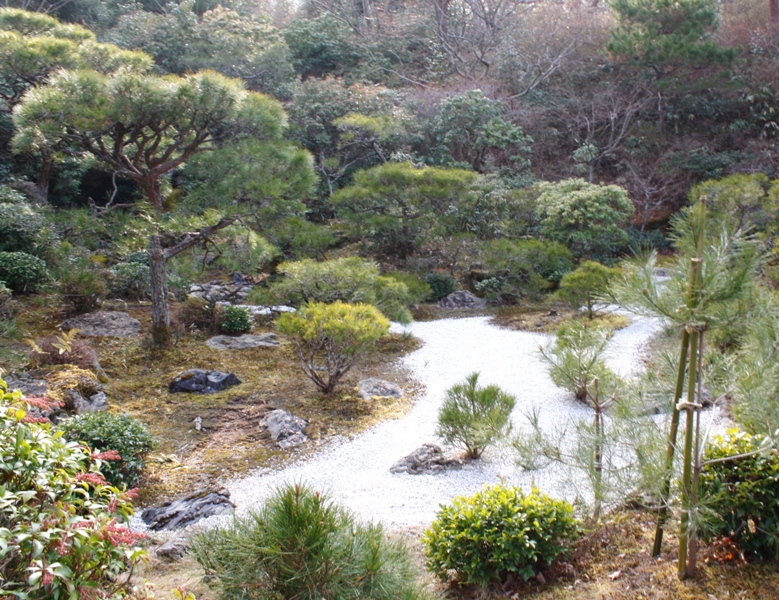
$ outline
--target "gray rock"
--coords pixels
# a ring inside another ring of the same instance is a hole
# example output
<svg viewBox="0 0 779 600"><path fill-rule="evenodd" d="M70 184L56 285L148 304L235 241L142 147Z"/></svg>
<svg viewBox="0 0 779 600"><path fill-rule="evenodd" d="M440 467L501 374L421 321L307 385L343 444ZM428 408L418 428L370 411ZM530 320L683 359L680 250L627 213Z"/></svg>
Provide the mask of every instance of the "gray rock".
<svg viewBox="0 0 779 600"><path fill-rule="evenodd" d="M22 391L23 395L27 396L40 397L46 396L48 389L48 383L44 380L27 377L12 378L10 376L6 381L8 389L12 391L18 389Z"/></svg>
<svg viewBox="0 0 779 600"><path fill-rule="evenodd" d="M374 397L391 397L398 398L403 395L403 390L395 384L384 380L373 378L369 378L360 381L358 384L358 394L364 399L369 400Z"/></svg>
<svg viewBox="0 0 779 600"><path fill-rule="evenodd" d="M59 327L64 330L79 329L80 335L92 337L131 337L137 335L141 332L141 323L125 312L113 311L100 311L77 316L62 323Z"/></svg>
<svg viewBox="0 0 779 600"><path fill-rule="evenodd" d="M223 514L234 511L235 505L229 500L230 494L226 489L206 489L194 493L174 501L163 504L158 507L146 508L140 517L152 531L179 529L211 516Z"/></svg>
<svg viewBox="0 0 779 600"><path fill-rule="evenodd" d="M191 547L188 539L182 535L175 535L167 541L156 548L155 553L158 557L165 558L171 561L181 560Z"/></svg>
<svg viewBox="0 0 779 600"><path fill-rule="evenodd" d="M463 308L468 309L482 309L486 307L486 300L477 297L467 290L460 290L451 294L439 301L438 306L443 309L459 309Z"/></svg>
<svg viewBox="0 0 779 600"><path fill-rule="evenodd" d="M278 347L280 344L278 336L274 333L267 333L260 335L244 334L240 336L236 337L221 335L210 338L205 344L212 348L222 350L226 350L243 349L261 347Z"/></svg>
<svg viewBox="0 0 779 600"><path fill-rule="evenodd" d="M79 393L74 390L66 390L72 401L75 412L78 415L103 411L108 409L107 397L105 393L101 391L91 396L87 399L83 398Z"/></svg>
<svg viewBox="0 0 779 600"><path fill-rule="evenodd" d="M215 393L242 383L238 377L232 373L225 373L217 371L197 369L190 369L176 376L169 384L169 392L174 393L178 392L207 394L208 393Z"/></svg>
<svg viewBox="0 0 779 600"><path fill-rule="evenodd" d="M307 424L305 420L292 414L285 410L277 409L266 414L262 420L261 423L268 431L272 439L277 443L280 448L285 449L300 445L308 441L308 437L305 435L304 430Z"/></svg>
<svg viewBox="0 0 779 600"><path fill-rule="evenodd" d="M458 459L446 459L440 446L433 444L424 444L423 446L415 450L410 454L394 463L390 468L390 472L395 473L419 474L440 471L450 468L458 467L462 465L462 461Z"/></svg>

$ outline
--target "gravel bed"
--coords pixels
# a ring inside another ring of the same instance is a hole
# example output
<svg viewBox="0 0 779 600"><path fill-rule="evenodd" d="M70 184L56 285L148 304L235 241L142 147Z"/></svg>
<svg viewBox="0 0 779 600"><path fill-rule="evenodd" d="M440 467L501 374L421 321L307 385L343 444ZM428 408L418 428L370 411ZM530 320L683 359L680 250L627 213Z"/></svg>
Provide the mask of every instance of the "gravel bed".
<svg viewBox="0 0 779 600"><path fill-rule="evenodd" d="M533 484L546 493L572 500L587 491L580 490L565 468L555 465L527 472L515 466L513 453L507 449L488 449L482 458L458 469L429 475L391 474L388 469L396 461L425 443L437 443L435 432L437 413L446 389L474 371L480 372L480 384L496 384L517 397L518 401L513 417L516 432L526 427L525 415L534 408L541 408L541 424L562 425L570 418L591 418L591 411L551 382L546 365L540 360L538 348L552 339L546 335L507 330L491 325L487 316L413 323L405 327L393 324L393 331L410 333L424 341L421 348L402 359L402 364L426 388L406 417L381 423L352 439L337 439L327 444L316 454L280 470L263 470L226 484L239 513L259 506L275 487L286 483L305 482L317 489L329 492L333 499L349 508L365 520L380 521L392 529L430 524L440 506L458 495L475 493L485 485L503 481L529 489ZM631 325L615 334L608 350L608 364L621 375L628 376L640 367L643 345L660 325L653 319L634 319ZM201 523L206 527L224 520L222 516Z"/></svg>

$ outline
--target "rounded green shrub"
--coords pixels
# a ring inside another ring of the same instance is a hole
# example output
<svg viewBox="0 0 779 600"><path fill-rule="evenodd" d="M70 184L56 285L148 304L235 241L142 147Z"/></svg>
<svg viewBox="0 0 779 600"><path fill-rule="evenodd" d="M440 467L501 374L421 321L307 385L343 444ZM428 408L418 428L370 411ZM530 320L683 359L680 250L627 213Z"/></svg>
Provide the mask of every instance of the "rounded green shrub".
<svg viewBox="0 0 779 600"><path fill-rule="evenodd" d="M194 556L208 574L218 579L224 600L266 600L272 598L286 598L300 600L319 600L325 598L344 600L423 600L429 597L416 581L418 574L407 548L400 541L388 540L381 525L359 523L350 512L332 502L327 496L298 483L277 489L261 510L243 518L236 518L231 526L221 529L215 528L194 537L191 544Z"/></svg>
<svg viewBox="0 0 779 600"><path fill-rule="evenodd" d="M151 291L151 271L149 266L140 262L126 262L114 265L111 270L111 274L112 278L109 285L112 296L132 300L139 300L150 297Z"/></svg>
<svg viewBox="0 0 779 600"><path fill-rule="evenodd" d="M103 463L100 470L109 483L117 487L134 487L139 481L148 453L155 447L156 442L144 424L128 415L106 412L97 412L80 415L64 421L60 426L66 438L84 443L93 450L105 452L111 450L117 451L121 459Z"/></svg>
<svg viewBox="0 0 779 600"><path fill-rule="evenodd" d="M445 582L455 578L460 583L486 586L490 583L504 581L509 574L513 573L527 580L569 550L567 543L578 535L578 527L571 504L548 496L535 489L526 495L521 488L499 485L485 488L472 497L456 496L451 505L443 506L422 539L429 569Z"/></svg>
<svg viewBox="0 0 779 600"><path fill-rule="evenodd" d="M140 251L132 252L124 257L121 263L142 264L148 266L150 265L150 256L147 250L142 250Z"/></svg>
<svg viewBox="0 0 779 600"><path fill-rule="evenodd" d="M446 275L437 273L431 273L426 276L425 281L430 286L431 292L428 297L430 301L437 302L454 292L458 290L458 283L456 279L450 275Z"/></svg>
<svg viewBox="0 0 779 600"><path fill-rule="evenodd" d="M31 293L37 291L43 283L49 279L49 274L44 261L37 257L24 252L0 252L0 280L16 294Z"/></svg>
<svg viewBox="0 0 779 600"><path fill-rule="evenodd" d="M0 379L0 478L3 482L0 492L0 544L2 565L0 583L0 596L39 600L81 598L119 598L126 587L123 574L144 558L145 552L135 544L145 535L132 532L125 523L133 513L129 494L108 485L98 470L113 454L98 454L51 431L49 421L33 411L52 408L47 400L40 398L23 398L20 392L8 393L5 382Z"/></svg>
<svg viewBox="0 0 779 600"><path fill-rule="evenodd" d="M716 516L708 529L709 536L715 535L729 537L751 554L760 557L774 559L779 558L779 450L772 448L764 436L754 435L731 428L724 436L717 436L707 448L704 457L704 465L700 477L700 493L706 505Z"/></svg>
<svg viewBox="0 0 779 600"><path fill-rule="evenodd" d="M478 459L487 447L505 438L511 431L510 415L516 404L515 397L502 391L498 386L492 385L485 387L478 386L479 373L472 373L465 381L454 386L447 390L444 402L439 412L437 433L446 443L464 447L469 458Z"/></svg>
<svg viewBox="0 0 779 600"><path fill-rule="evenodd" d="M285 313L275 322L279 331L291 337L305 374L325 394L331 393L341 379L354 365L374 348L377 340L388 333L390 323L375 307L365 304L348 305L342 302L335 302L331 304L311 303L295 313Z"/></svg>
<svg viewBox="0 0 779 600"><path fill-rule="evenodd" d="M218 319L220 332L230 335L242 334L251 331L253 320L252 314L248 309L234 306L227 306L220 309Z"/></svg>
<svg viewBox="0 0 779 600"><path fill-rule="evenodd" d="M57 239L56 234L48 224L41 213L27 203L21 195L5 186L0 186L0 251L11 252L25 252L44 258L50 255ZM7 193L2 193L4 187Z"/></svg>

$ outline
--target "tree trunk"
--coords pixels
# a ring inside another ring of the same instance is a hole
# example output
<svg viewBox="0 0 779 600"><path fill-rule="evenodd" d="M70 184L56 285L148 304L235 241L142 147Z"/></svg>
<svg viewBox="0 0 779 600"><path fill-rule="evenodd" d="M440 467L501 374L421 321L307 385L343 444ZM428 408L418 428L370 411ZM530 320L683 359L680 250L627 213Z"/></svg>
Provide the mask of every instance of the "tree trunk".
<svg viewBox="0 0 779 600"><path fill-rule="evenodd" d="M170 319L167 295L166 259L162 248L160 236L158 233L151 236L149 249L150 259L152 302L152 338L154 346L167 346L170 341Z"/></svg>
<svg viewBox="0 0 779 600"><path fill-rule="evenodd" d="M163 250L159 230L151 236L149 244L152 304L152 341L155 346L167 346L170 341L170 319L167 294L166 256ZM162 198L160 194L158 181L154 178L141 182L141 187L147 198L156 211L156 217L160 217L162 210Z"/></svg>
<svg viewBox="0 0 779 600"><path fill-rule="evenodd" d="M35 186L35 201L38 203L43 205L48 204L48 193L50 180L53 172L54 162L50 150L46 149L42 149L42 163Z"/></svg>

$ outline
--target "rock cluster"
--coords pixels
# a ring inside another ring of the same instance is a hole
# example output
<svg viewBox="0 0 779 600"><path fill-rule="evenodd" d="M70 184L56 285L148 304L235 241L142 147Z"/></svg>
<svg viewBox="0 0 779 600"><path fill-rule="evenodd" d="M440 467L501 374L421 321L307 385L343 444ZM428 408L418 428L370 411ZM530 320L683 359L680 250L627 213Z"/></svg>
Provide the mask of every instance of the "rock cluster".
<svg viewBox="0 0 779 600"><path fill-rule="evenodd" d="M141 514L141 518L152 531L179 529L208 517L232 512L235 506L230 499L230 492L224 489L205 489L159 506L145 509Z"/></svg>
<svg viewBox="0 0 779 600"><path fill-rule="evenodd" d="M462 461L458 459L447 459L444 454L440 446L428 443L415 450L410 454L394 463L390 468L390 472L397 473L420 474L441 471L450 468L462 466Z"/></svg>
<svg viewBox="0 0 779 600"><path fill-rule="evenodd" d="M59 327L64 330L80 329L79 335L91 337L118 337L123 338L138 335L141 331L141 325L139 321L125 312L113 311L100 311L84 314L65 321Z"/></svg>
<svg viewBox="0 0 779 600"><path fill-rule="evenodd" d="M198 393L205 394L218 392L232 386L241 384L240 379L233 373L225 373L211 370L191 369L177 375L169 384L168 388L170 393L182 392L189 393Z"/></svg>
<svg viewBox="0 0 779 600"><path fill-rule="evenodd" d="M277 443L280 448L285 449L300 445L308 441L308 437L305 435L304 430L307 424L305 420L296 416L289 412L281 409L277 409L271 411L266 414L261 423L266 429L273 440Z"/></svg>
<svg viewBox="0 0 779 600"><path fill-rule="evenodd" d="M373 378L368 378L358 382L358 394L362 399L369 400L375 397L391 397L398 398L403 395L403 390L395 384L384 380Z"/></svg>
<svg viewBox="0 0 779 600"><path fill-rule="evenodd" d="M244 309L248 311L254 316L274 316L286 312L294 312L297 310L293 307L283 305L273 306L266 306L243 304L231 304L228 302L216 302L217 306L232 306Z"/></svg>
<svg viewBox="0 0 779 600"><path fill-rule="evenodd" d="M239 304L245 302L249 293L255 284L243 280L231 283L215 280L210 282L201 284L191 284L189 287L189 296L203 299L211 303L224 302L231 304Z"/></svg>
<svg viewBox="0 0 779 600"><path fill-rule="evenodd" d="M459 290L447 296L439 301L438 306L443 309L482 309L486 307L486 300L479 298L467 290Z"/></svg>

